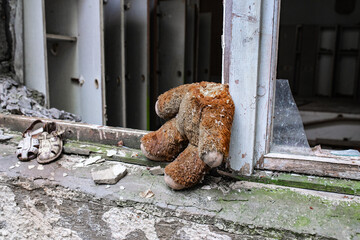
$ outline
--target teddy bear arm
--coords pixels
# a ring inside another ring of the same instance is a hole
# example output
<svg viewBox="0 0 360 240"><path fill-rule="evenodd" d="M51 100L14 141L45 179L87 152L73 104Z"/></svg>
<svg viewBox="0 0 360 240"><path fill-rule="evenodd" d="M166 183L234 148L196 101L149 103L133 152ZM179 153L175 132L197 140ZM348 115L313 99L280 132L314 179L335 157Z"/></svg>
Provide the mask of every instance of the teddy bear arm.
<svg viewBox="0 0 360 240"><path fill-rule="evenodd" d="M159 96L155 106L155 110L158 116L164 119L170 119L174 117L175 117L179 110L179 108L183 98L188 91L189 87L189 84L179 86L168 91L167 91Z"/></svg>
<svg viewBox="0 0 360 240"><path fill-rule="evenodd" d="M206 164L212 168L218 166L222 163L224 158L227 158L229 151L230 140L231 134L231 129L234 111L233 105L223 107L219 112L219 109L207 109L203 110L201 122L199 128L199 156Z"/></svg>
<svg viewBox="0 0 360 240"><path fill-rule="evenodd" d="M159 161L171 161L176 158L176 156L186 148L188 144L188 140L182 136L176 127L176 119L174 118L165 123L161 128L156 131L149 133L142 137L140 147L144 155L148 158L152 160Z"/></svg>

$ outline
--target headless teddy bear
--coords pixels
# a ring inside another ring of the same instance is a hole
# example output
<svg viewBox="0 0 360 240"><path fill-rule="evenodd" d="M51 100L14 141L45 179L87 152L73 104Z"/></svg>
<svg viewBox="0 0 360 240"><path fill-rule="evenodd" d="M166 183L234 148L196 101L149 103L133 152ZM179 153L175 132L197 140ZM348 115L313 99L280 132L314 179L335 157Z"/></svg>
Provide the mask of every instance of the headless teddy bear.
<svg viewBox="0 0 360 240"><path fill-rule="evenodd" d="M159 96L155 108L157 115L162 118L168 120L161 128L154 132L149 133L141 139L141 147L142 151L147 158L157 161L173 161L165 167L165 182L171 188L177 190L192 187L202 180L203 176L212 168L219 166L228 155L229 149L231 130L234 112L234 104L230 95L228 85L206 82L200 82L191 84L183 85L168 91Z"/></svg>

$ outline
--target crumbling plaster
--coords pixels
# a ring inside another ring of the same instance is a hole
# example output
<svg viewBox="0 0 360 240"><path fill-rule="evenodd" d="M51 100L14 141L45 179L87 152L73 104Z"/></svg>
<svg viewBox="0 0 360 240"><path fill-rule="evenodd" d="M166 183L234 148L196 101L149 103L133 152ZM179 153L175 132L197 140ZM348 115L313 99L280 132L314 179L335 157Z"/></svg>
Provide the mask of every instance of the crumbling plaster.
<svg viewBox="0 0 360 240"><path fill-rule="evenodd" d="M23 2L20 0L0 0L0 64L0 74L9 73L13 73L16 81L23 83L23 27L22 8Z"/></svg>

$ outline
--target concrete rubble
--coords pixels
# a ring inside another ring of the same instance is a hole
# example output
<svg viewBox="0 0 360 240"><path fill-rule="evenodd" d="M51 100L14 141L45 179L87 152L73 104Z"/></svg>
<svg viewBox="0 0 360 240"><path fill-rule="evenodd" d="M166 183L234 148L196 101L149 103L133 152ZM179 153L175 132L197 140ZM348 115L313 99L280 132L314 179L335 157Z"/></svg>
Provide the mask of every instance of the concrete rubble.
<svg viewBox="0 0 360 240"><path fill-rule="evenodd" d="M150 167L149 172L153 175L164 175L164 169L160 166L156 166L151 168Z"/></svg>
<svg viewBox="0 0 360 240"><path fill-rule="evenodd" d="M9 140L13 137L9 135L4 135L4 131L2 130L0 130L0 142Z"/></svg>
<svg viewBox="0 0 360 240"><path fill-rule="evenodd" d="M45 106L45 99L43 94L35 90L31 90L12 79L11 75L0 75L0 112L5 113L45 118L58 119L80 122L81 118L73 114L54 108L47 109Z"/></svg>
<svg viewBox="0 0 360 240"><path fill-rule="evenodd" d="M104 166L100 166L92 171L92 178L96 184L115 184L122 178L127 174L127 168L121 164L107 164Z"/></svg>

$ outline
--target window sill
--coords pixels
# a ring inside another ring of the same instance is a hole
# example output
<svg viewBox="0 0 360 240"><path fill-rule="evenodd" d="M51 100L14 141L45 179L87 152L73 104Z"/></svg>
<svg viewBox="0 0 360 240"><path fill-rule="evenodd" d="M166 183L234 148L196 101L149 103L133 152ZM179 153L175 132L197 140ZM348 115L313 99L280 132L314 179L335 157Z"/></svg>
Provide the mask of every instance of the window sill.
<svg viewBox="0 0 360 240"><path fill-rule="evenodd" d="M264 156L258 163L256 168L262 170L266 170L286 172L290 172L320 176L325 176L341 178L346 178L351 179L360 180L360 159L355 159L349 158L347 159L343 157L336 158L330 157L308 156L298 155L279 153L269 153Z"/></svg>

